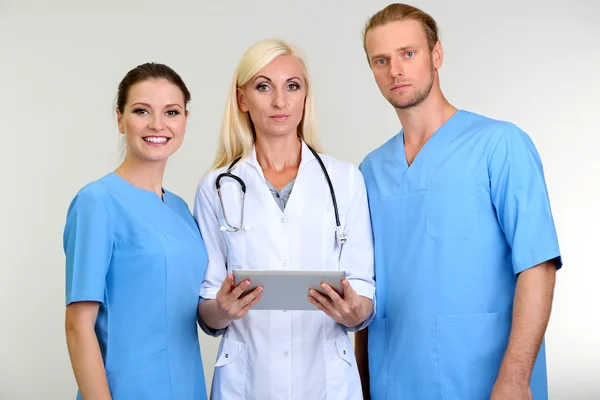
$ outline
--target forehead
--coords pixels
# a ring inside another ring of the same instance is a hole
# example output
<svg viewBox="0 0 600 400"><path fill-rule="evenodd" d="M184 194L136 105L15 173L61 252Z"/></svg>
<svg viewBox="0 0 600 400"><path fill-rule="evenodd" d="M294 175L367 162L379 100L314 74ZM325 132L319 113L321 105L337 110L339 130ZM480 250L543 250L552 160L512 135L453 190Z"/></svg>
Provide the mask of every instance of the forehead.
<svg viewBox="0 0 600 400"><path fill-rule="evenodd" d="M427 38L421 22L411 19L389 22L384 25L378 26L368 31L366 37L366 49L369 56L376 54L393 52L396 49L408 46L427 46Z"/></svg>
<svg viewBox="0 0 600 400"><path fill-rule="evenodd" d="M304 78L304 69L302 63L297 57L290 55L283 55L276 58L256 74L256 76L262 75L272 79L287 79L295 76L300 78Z"/></svg>
<svg viewBox="0 0 600 400"><path fill-rule="evenodd" d="M165 79L149 79L132 85L129 89L127 103L130 104L140 102L151 104L184 104L184 97L183 93L179 87Z"/></svg>

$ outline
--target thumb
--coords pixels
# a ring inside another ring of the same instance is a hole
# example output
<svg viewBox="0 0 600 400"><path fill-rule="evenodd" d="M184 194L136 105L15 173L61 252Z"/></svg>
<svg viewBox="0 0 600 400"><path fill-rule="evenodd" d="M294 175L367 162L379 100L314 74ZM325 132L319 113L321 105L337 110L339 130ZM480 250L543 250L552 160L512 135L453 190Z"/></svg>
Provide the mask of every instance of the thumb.
<svg viewBox="0 0 600 400"><path fill-rule="evenodd" d="M344 298L348 298L350 296L354 296L356 293L347 279L343 279L345 280L342 280L342 286L344 297Z"/></svg>
<svg viewBox="0 0 600 400"><path fill-rule="evenodd" d="M234 282L234 278L232 274L228 274L224 280L221 286L221 291L222 289L224 293L228 294L233 290Z"/></svg>

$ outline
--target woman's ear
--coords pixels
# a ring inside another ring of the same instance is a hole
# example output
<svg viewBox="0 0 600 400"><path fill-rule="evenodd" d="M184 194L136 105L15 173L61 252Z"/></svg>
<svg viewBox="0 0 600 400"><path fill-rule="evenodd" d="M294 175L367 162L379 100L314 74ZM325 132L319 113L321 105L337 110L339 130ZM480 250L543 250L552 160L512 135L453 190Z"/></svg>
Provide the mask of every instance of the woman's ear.
<svg viewBox="0 0 600 400"><path fill-rule="evenodd" d="M117 119L119 132L124 135L125 131L122 119L123 119L123 116L120 111L119 108L116 108Z"/></svg>
<svg viewBox="0 0 600 400"><path fill-rule="evenodd" d="M244 90L240 88L236 89L238 107L239 107L241 111L246 112L248 112L248 108L245 102L245 97Z"/></svg>

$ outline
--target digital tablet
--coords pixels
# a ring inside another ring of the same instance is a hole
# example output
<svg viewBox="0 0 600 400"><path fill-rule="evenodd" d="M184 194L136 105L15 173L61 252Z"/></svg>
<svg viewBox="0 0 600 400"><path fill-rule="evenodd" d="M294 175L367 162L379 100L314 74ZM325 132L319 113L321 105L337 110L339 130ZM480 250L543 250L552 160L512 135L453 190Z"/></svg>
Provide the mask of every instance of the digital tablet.
<svg viewBox="0 0 600 400"><path fill-rule="evenodd" d="M268 270L246 269L234 269L235 286L247 279L251 280L250 285L243 295L248 293L259 286L263 287L262 297L252 308L252 310L320 310L308 301L309 289L314 289L326 295L320 286L321 283L327 283L341 295L343 291L341 282L346 276L345 271L334 270L312 271Z"/></svg>

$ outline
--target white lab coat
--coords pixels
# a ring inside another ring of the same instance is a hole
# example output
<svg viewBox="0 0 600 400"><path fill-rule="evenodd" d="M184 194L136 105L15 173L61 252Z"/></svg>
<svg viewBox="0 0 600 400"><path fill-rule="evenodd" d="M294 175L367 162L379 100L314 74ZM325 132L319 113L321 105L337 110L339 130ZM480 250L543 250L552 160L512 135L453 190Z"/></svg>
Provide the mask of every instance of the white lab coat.
<svg viewBox="0 0 600 400"><path fill-rule="evenodd" d="M328 185L318 161L303 142L302 159L294 186L284 211L275 203L253 151L247 160L239 162L232 172L244 180L246 187L244 225L250 227L249 231L227 232L219 228L224 225L223 214L215 186L215 178L227 168L209 172L199 184L194 207L194 214L207 247L209 262L200 294L202 299L214 299L228 271L238 268L257 269L283 269L298 270L339 269L347 271L347 278L356 292L375 301L373 245L369 210L362 174L354 165L322 155L336 193L341 223L348 240L341 248L336 240L336 226L333 206ZM374 314L358 327L347 329L320 311L272 311L250 310L243 319L233 321L225 331L218 352L212 387L211 399L286 400L362 400L360 380L350 339L347 332L367 326ZM236 225L240 222L240 185L231 179L222 179L221 191L229 221ZM212 331L203 325L205 332L215 335L224 333Z"/></svg>

